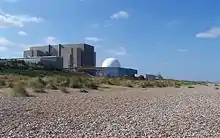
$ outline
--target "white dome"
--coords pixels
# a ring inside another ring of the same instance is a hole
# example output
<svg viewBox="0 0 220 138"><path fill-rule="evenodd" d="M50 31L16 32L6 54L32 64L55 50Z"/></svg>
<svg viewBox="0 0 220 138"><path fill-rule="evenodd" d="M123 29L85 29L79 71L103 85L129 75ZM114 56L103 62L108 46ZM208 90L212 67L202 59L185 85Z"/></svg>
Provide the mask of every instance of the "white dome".
<svg viewBox="0 0 220 138"><path fill-rule="evenodd" d="M117 59L113 58L108 58L105 60L104 61L102 65L102 67L120 67L120 63Z"/></svg>

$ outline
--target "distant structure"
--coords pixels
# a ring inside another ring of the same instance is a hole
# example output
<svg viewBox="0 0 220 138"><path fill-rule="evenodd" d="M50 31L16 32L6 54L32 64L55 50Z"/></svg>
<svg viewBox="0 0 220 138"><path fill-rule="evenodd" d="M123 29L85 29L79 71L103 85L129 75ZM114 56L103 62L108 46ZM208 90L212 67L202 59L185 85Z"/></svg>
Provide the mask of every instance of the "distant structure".
<svg viewBox="0 0 220 138"><path fill-rule="evenodd" d="M102 64L103 72L102 70L102 75L106 76L117 77L123 76L132 77L136 74L137 74L137 70L128 68L125 68L121 67L120 63L117 59L113 58L107 58Z"/></svg>
<svg viewBox="0 0 220 138"><path fill-rule="evenodd" d="M103 63L101 67L96 67L96 53L94 50L94 46L82 43L80 44L68 44L48 45L44 46L30 47L29 50L25 50L23 53L23 58L9 59L2 60L1 62L6 62L9 60L22 60L26 62L27 63L39 63L44 65L52 69L66 70L73 71L83 72L94 76L102 76L119 77L123 76L128 77L134 77L138 72L138 71L134 69L121 67L121 65L119 61L115 58L107 58Z"/></svg>
<svg viewBox="0 0 220 138"><path fill-rule="evenodd" d="M157 76L155 75L150 74L146 74L145 79L148 80L156 80L157 78Z"/></svg>
<svg viewBox="0 0 220 138"><path fill-rule="evenodd" d="M93 46L86 44L67 44L61 45L63 44L60 44L56 45L51 45L34 47L30 47L30 49L25 51L24 50L23 57L25 57L19 60L22 60L30 62L36 62L36 61L49 59L51 59L46 61L48 61L47 64L53 63L54 66L56 66L56 68L71 69L77 67L95 67L96 65L96 53L94 50L94 46ZM61 57L62 59L61 61L60 59Z"/></svg>
<svg viewBox="0 0 220 138"><path fill-rule="evenodd" d="M102 67L105 68L111 68L109 67L120 68L121 67L120 63L117 59L113 58L108 58L105 60L104 61L102 64Z"/></svg>

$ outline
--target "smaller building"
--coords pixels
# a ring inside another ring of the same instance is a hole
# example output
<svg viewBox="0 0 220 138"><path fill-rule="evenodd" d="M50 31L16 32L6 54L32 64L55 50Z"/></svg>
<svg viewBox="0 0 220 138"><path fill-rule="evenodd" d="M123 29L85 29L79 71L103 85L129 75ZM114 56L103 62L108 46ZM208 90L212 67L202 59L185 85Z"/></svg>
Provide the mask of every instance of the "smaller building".
<svg viewBox="0 0 220 138"><path fill-rule="evenodd" d="M21 60L27 63L35 63L33 64L42 63L44 66L51 67L54 69L60 69L60 71L63 67L63 61L62 57L54 56L43 56L39 57L35 57L23 58L9 59L12 60Z"/></svg>
<svg viewBox="0 0 220 138"><path fill-rule="evenodd" d="M150 74L146 74L146 75L145 79L148 80L156 80L157 78L157 76L155 75Z"/></svg>
<svg viewBox="0 0 220 138"><path fill-rule="evenodd" d="M137 70L128 68L114 67L108 67L104 69L102 73L103 73L104 76L117 77L122 77L124 76L129 77L133 77L136 73L137 75Z"/></svg>
<svg viewBox="0 0 220 138"><path fill-rule="evenodd" d="M132 77L136 74L137 74L138 71L134 69L128 68L123 68L118 60L114 58L108 58L103 62L102 67L103 69L102 74L102 75L107 76L115 77L119 77L123 76Z"/></svg>

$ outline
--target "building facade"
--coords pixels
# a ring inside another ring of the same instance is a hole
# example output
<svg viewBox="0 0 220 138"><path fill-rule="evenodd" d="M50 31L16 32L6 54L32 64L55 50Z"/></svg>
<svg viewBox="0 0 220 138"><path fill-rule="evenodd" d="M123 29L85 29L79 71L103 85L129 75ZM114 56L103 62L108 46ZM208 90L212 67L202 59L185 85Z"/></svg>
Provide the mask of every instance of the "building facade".
<svg viewBox="0 0 220 138"><path fill-rule="evenodd" d="M128 76L126 77L133 77L136 73L137 75L138 71L134 69L127 68L117 67L106 67L102 72L103 74L101 75L105 76L118 77Z"/></svg>
<svg viewBox="0 0 220 138"><path fill-rule="evenodd" d="M30 50L28 50L24 51L23 56L25 58L36 57L51 56L62 57L63 61L63 68L85 67L95 67L96 65L96 53L93 46L86 44L63 44L65 45L60 44L58 45L51 45L35 47L30 47Z"/></svg>

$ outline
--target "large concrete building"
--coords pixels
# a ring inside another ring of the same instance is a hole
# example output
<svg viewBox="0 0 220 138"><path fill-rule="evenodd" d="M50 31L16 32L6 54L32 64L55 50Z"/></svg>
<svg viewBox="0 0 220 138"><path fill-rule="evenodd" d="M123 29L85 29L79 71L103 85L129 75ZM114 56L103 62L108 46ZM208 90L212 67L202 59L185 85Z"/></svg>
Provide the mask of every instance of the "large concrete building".
<svg viewBox="0 0 220 138"><path fill-rule="evenodd" d="M50 57L48 56L55 57L60 57L63 59L62 62L63 68L83 67L95 67L96 65L96 53L93 46L86 44L63 44L65 45L60 44L58 45L51 45L34 47L30 47L30 49L25 51L24 50L23 57L25 58Z"/></svg>

